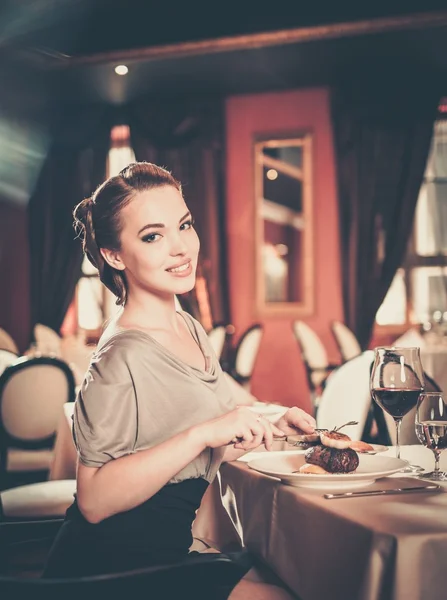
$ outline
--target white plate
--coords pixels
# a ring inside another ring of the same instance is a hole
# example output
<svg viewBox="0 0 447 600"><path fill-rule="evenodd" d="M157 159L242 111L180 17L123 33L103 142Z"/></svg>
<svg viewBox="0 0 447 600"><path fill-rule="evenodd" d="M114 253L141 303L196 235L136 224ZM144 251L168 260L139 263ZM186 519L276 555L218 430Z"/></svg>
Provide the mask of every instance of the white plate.
<svg viewBox="0 0 447 600"><path fill-rule="evenodd" d="M273 456L268 456L253 460L248 463L249 467L260 472L277 478L289 485L302 487L326 489L340 489L361 487L371 484L377 479L390 475L399 471L407 465L408 461L391 457L379 456L371 456L359 454L359 466L354 473L346 474L322 475L313 474L295 473L306 461L302 453L288 454L280 452Z"/></svg>
<svg viewBox="0 0 447 600"><path fill-rule="evenodd" d="M389 448L388 446L387 446L375 444L370 444L373 448L373 450L365 452L361 452L357 451L358 455L373 455L384 452L390 449Z"/></svg>

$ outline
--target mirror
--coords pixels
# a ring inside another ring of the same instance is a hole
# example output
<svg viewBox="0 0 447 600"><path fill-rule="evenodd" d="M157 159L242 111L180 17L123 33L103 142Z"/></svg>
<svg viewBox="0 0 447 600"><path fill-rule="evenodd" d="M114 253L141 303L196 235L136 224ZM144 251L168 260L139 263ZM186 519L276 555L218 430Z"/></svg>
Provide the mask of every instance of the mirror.
<svg viewBox="0 0 447 600"><path fill-rule="evenodd" d="M292 137L260 140L255 142L255 183L256 205L255 215L256 265L256 296L258 315L275 313L283 315L288 312L294 316L302 316L311 314L313 309L312 176L312 135L307 133Z"/></svg>

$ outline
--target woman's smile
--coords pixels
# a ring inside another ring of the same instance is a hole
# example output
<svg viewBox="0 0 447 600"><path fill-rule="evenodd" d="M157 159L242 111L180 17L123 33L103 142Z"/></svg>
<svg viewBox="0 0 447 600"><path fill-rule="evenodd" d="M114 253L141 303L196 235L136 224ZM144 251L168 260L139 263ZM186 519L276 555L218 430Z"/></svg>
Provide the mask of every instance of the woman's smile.
<svg viewBox="0 0 447 600"><path fill-rule="evenodd" d="M171 269L166 269L167 272L175 276L186 277L192 274L193 270L191 260L189 259L185 262L184 262L178 266L170 268Z"/></svg>

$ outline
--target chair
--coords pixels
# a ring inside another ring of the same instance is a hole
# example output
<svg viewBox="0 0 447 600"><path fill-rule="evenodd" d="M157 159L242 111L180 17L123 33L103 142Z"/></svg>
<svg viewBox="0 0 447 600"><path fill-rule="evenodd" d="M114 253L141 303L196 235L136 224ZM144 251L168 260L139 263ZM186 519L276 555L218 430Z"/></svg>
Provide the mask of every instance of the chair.
<svg viewBox="0 0 447 600"><path fill-rule="evenodd" d="M0 375L2 374L6 367L10 366L11 365L16 361L17 361L19 357L16 353L6 349L0 348Z"/></svg>
<svg viewBox="0 0 447 600"><path fill-rule="evenodd" d="M74 401L74 378L71 370L65 362L57 358L45 357L24 358L5 369L0 378L0 480L13 479L13 475L27 482L47 472L52 458L52 448L57 424L62 412L63 403ZM4 481L0 482L0 487L4 485Z"/></svg>
<svg viewBox="0 0 447 600"><path fill-rule="evenodd" d="M331 325L331 329L343 361L343 363L361 354L362 350L360 345L354 333L343 323L339 321L333 321Z"/></svg>
<svg viewBox="0 0 447 600"><path fill-rule="evenodd" d="M224 347L227 334L226 330L226 326L222 323L213 326L211 330L207 332L208 339L219 361L221 357Z"/></svg>
<svg viewBox="0 0 447 600"><path fill-rule="evenodd" d="M13 339L4 329L0 328L0 349L8 350L13 353L18 354L19 352L17 345Z"/></svg>
<svg viewBox="0 0 447 600"><path fill-rule="evenodd" d="M321 395L316 416L318 428L332 429L350 421L357 421L358 425L347 428L345 433L355 440L361 440L368 418L371 406L370 379L370 370L374 355L373 350L368 350L344 363L329 375Z"/></svg>
<svg viewBox="0 0 447 600"><path fill-rule="evenodd" d="M86 373L89 367L92 356L95 350L95 346L86 344L82 336L76 335L69 335L61 338L60 349L60 358L66 362L72 370L74 375L76 385L80 385L84 379Z"/></svg>
<svg viewBox="0 0 447 600"><path fill-rule="evenodd" d="M35 350L43 355L49 355L59 357L61 356L61 343L62 339L57 332L45 325L37 323L34 327Z"/></svg>
<svg viewBox="0 0 447 600"><path fill-rule="evenodd" d="M241 336L233 352L230 370L230 375L249 392L250 390L250 383L263 332L262 324L255 323L246 330Z"/></svg>
<svg viewBox="0 0 447 600"><path fill-rule="evenodd" d="M197 600L226 600L234 587L251 567L252 561L247 553L220 554L197 554L175 564L150 567L127 572L85 577L61 579L38 578L39 572L42 568L52 541L60 528L63 520L50 520L45 522L15 523L0 524L0 551L2 573L0 577L0 597L5 600L29 600L29 598L44 598L48 600L80 600L97 600L97 598L139 597L143 589L146 600L177 600L181 598L193 598ZM22 577L16 575L31 570L32 576ZM11 572L17 576L10 576Z"/></svg>
<svg viewBox="0 0 447 600"><path fill-rule="evenodd" d="M76 479L70 480L59 480L39 482L7 489L0 492L0 523L7 522L42 520L46 520L56 518L63 518L67 510L73 502L75 491L76 493Z"/></svg>
<svg viewBox="0 0 447 600"><path fill-rule="evenodd" d="M318 402L318 398L324 386L324 382L330 373L340 365L330 364L328 358L326 350L321 340L314 330L301 320L295 320L292 324L292 329L299 346L301 354L306 370L306 374L313 405L317 406Z"/></svg>

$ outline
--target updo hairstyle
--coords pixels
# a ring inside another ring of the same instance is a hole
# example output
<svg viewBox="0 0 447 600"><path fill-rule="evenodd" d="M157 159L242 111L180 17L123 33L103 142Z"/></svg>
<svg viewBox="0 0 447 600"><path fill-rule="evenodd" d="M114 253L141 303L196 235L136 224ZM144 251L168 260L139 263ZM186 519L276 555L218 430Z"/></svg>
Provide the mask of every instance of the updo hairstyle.
<svg viewBox="0 0 447 600"><path fill-rule="evenodd" d="M124 272L113 268L105 261L100 251L101 248L116 251L120 250L120 236L123 226L121 218L121 210L140 192L166 186L174 186L181 194L181 185L166 169L148 162L137 162L130 164L117 175L110 178L98 187L92 196L81 201L75 208L73 213L75 230L82 243L82 247L84 252L93 266L98 269L101 282L117 297L116 305L124 305L127 294L127 284Z"/></svg>

